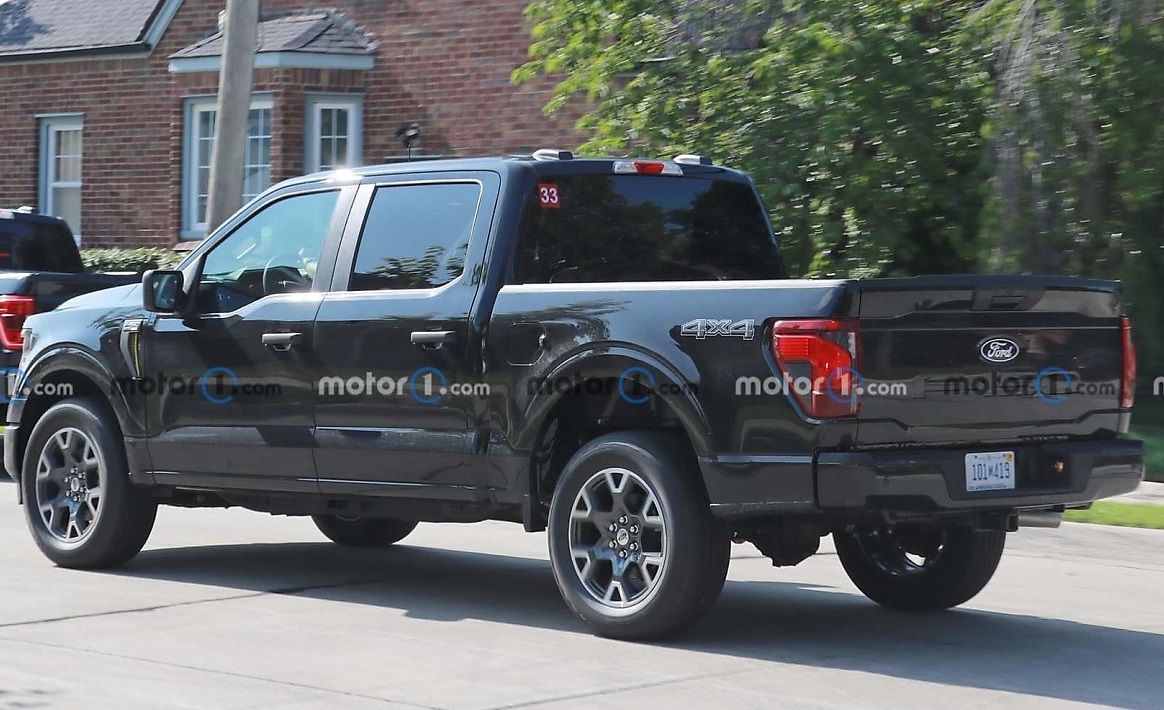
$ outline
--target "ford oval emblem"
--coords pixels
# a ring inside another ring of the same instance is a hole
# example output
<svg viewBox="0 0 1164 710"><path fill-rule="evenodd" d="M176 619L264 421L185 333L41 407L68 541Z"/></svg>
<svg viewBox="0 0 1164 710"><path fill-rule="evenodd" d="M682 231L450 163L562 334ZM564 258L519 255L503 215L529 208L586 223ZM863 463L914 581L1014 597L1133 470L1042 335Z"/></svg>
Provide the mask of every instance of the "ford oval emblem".
<svg viewBox="0 0 1164 710"><path fill-rule="evenodd" d="M993 337L985 340L980 344L979 349L980 356L983 361L994 364L1003 364L1014 360L1018 357L1020 350L1019 344L1012 339L1000 337Z"/></svg>

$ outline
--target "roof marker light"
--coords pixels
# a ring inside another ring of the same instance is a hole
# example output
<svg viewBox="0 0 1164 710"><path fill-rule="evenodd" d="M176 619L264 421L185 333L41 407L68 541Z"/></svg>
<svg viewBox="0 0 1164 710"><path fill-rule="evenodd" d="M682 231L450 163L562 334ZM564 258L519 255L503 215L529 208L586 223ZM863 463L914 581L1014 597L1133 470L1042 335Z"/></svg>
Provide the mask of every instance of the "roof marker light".
<svg viewBox="0 0 1164 710"><path fill-rule="evenodd" d="M636 160L632 161L615 161L613 165L614 174L635 174L680 176L684 174L681 167L674 163L668 163L661 161L649 161Z"/></svg>

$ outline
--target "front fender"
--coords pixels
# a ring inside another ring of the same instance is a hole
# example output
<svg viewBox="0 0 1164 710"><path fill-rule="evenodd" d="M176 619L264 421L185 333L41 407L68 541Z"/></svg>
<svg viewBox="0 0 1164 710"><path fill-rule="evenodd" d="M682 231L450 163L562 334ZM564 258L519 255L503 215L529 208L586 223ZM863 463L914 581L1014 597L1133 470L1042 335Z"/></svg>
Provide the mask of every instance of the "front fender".
<svg viewBox="0 0 1164 710"><path fill-rule="evenodd" d="M92 382L105 397L117 416L124 434L132 436L145 434L143 423L134 416L119 381L98 357L86 348L73 344L61 344L47 349L39 354L35 360L17 373L16 395L12 397L8 412L8 423L21 424L24 406L29 399L39 396L53 396L53 393L38 394L50 376L62 371L78 375Z"/></svg>
<svg viewBox="0 0 1164 710"><path fill-rule="evenodd" d="M46 398L56 400L99 393L113 411L123 434L129 439L144 435L144 424L133 412L117 379L94 353L76 344L53 345L39 353L33 361L17 371L7 415L8 428L5 433L5 466L14 477L19 479L24 446L35 424L34 417L45 410L40 406L28 407L29 402L35 403ZM57 373L69 373L68 381L54 386L48 382ZM78 392L74 382L81 378L92 385ZM133 465L134 451L128 451L131 461L131 470L141 468ZM69 385L72 390L62 390L63 385Z"/></svg>

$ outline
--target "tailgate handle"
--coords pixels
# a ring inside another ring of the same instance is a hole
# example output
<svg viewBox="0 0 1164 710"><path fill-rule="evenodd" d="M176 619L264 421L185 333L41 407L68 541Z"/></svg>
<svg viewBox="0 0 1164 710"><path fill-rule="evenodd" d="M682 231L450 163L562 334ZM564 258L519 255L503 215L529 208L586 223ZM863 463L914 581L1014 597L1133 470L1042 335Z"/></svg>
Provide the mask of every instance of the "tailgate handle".
<svg viewBox="0 0 1164 710"><path fill-rule="evenodd" d="M991 298L989 308L992 310L1013 310L1020 306L1025 299L1025 296L995 296Z"/></svg>
<svg viewBox="0 0 1164 710"><path fill-rule="evenodd" d="M1026 311L1032 309L1042 298L1044 294L1044 289L1030 289L1024 288L1004 289L980 289L975 291L972 304L971 310L980 311L990 310L997 311L1003 310L1010 311Z"/></svg>

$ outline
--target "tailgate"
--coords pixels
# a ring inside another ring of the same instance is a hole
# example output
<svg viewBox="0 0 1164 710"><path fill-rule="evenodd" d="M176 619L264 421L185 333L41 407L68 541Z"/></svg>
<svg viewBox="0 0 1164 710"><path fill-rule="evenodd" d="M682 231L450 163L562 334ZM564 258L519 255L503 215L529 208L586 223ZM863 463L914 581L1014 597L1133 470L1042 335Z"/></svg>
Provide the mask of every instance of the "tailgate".
<svg viewBox="0 0 1164 710"><path fill-rule="evenodd" d="M113 275L105 274L38 272L27 273L17 272L0 273L0 293L29 296L35 300L35 312L39 313L54 310L66 301L77 296L138 281L140 277L133 275Z"/></svg>
<svg viewBox="0 0 1164 710"><path fill-rule="evenodd" d="M862 356L860 374L864 380L857 436L858 445L979 442L1117 433L1120 426L1120 398L1123 367L1122 296L1117 282L1057 277L942 276L901 279L878 279L858 282Z"/></svg>

